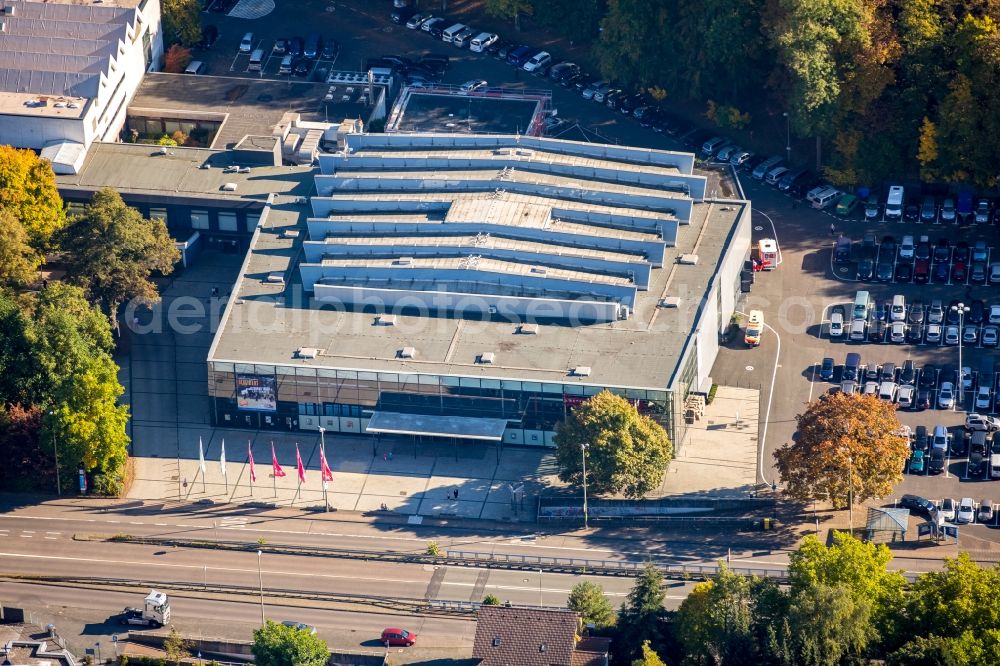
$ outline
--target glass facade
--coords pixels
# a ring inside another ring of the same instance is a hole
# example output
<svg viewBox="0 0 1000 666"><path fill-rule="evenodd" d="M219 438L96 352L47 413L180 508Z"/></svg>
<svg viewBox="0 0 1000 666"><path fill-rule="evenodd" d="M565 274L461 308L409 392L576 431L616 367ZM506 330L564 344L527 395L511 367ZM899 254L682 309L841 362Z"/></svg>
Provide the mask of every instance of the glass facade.
<svg viewBox="0 0 1000 666"><path fill-rule="evenodd" d="M373 372L293 366L212 362L208 366L213 425L278 430L314 430L321 426L332 432L363 433L367 421L375 411L382 411L507 419L509 428L504 437L506 444L551 445L556 424L574 407L601 390L599 386L388 372ZM236 393L236 375L272 376L276 378L277 396L276 409L269 413L240 409ZM621 395L664 426L670 432L671 398L666 390L608 388L614 393Z"/></svg>

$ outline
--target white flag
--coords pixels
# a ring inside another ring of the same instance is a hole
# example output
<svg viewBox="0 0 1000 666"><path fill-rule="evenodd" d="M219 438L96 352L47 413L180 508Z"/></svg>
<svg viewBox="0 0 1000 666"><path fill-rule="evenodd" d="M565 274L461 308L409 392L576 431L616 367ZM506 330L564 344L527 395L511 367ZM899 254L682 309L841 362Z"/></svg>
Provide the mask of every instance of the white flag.
<svg viewBox="0 0 1000 666"><path fill-rule="evenodd" d="M204 455L202 438L199 436L199 468L203 477L204 477L206 471Z"/></svg>
<svg viewBox="0 0 1000 666"><path fill-rule="evenodd" d="M226 470L225 443L223 438L221 445L220 469L223 476L226 477Z"/></svg>

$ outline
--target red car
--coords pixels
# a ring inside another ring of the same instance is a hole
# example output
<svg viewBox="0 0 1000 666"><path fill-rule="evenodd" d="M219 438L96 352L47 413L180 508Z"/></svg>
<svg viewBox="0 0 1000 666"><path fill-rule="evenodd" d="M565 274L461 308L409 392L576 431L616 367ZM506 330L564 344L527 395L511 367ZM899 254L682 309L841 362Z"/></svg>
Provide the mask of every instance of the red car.
<svg viewBox="0 0 1000 666"><path fill-rule="evenodd" d="M400 628L387 628L382 632L381 639L382 643L389 646L399 646L408 647L414 645L417 638L416 634Z"/></svg>

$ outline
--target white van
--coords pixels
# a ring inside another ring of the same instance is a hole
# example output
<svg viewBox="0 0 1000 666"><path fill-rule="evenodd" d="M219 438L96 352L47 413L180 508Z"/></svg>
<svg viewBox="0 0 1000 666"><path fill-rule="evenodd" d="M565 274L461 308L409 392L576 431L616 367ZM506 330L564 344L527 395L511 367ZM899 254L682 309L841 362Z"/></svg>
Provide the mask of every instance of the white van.
<svg viewBox="0 0 1000 666"><path fill-rule="evenodd" d="M702 149L702 153L707 156L711 156L728 141L722 137L714 137L704 142Z"/></svg>
<svg viewBox="0 0 1000 666"><path fill-rule="evenodd" d="M524 71L533 72L543 68L551 63L552 59L551 55L547 52L543 51L534 56L523 64L522 68Z"/></svg>
<svg viewBox="0 0 1000 666"><path fill-rule="evenodd" d="M885 217L889 219L901 219L902 215L905 190L902 186L890 186L889 193L886 202Z"/></svg>
<svg viewBox="0 0 1000 666"><path fill-rule="evenodd" d="M467 26L459 23L460 24L455 24L446 29L442 33L442 41L448 43L452 43L456 35L467 28Z"/></svg>
<svg viewBox="0 0 1000 666"><path fill-rule="evenodd" d="M807 194L807 199L811 202L813 207L819 209L825 208L836 201L843 194L835 188L828 186L822 185L810 190Z"/></svg>
<svg viewBox="0 0 1000 666"><path fill-rule="evenodd" d="M763 180L768 171L779 165L784 161L780 156L774 156L765 160L755 167L751 174L752 177L757 180Z"/></svg>
<svg viewBox="0 0 1000 666"><path fill-rule="evenodd" d="M203 61L196 60L189 63L189 64L185 70L184 74L199 75L204 74L207 68Z"/></svg>
<svg viewBox="0 0 1000 666"><path fill-rule="evenodd" d="M766 173L765 180L769 185L774 185L780 181L790 170L784 166L777 166Z"/></svg>
<svg viewBox="0 0 1000 666"><path fill-rule="evenodd" d="M494 33L482 32L473 38L470 43L470 51L477 52L482 52L499 40L499 35Z"/></svg>
<svg viewBox="0 0 1000 666"><path fill-rule="evenodd" d="M264 49L255 49L251 55L248 71L262 71L262 63L264 59Z"/></svg>

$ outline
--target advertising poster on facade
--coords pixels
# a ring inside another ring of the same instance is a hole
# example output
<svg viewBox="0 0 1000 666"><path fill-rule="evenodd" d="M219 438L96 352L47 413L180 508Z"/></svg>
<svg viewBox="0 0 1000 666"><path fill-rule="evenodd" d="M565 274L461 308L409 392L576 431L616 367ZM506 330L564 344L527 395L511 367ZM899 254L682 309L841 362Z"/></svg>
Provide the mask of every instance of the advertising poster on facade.
<svg viewBox="0 0 1000 666"><path fill-rule="evenodd" d="M276 377L270 376L243 374L236 374L236 382L238 409L247 411L276 412Z"/></svg>

